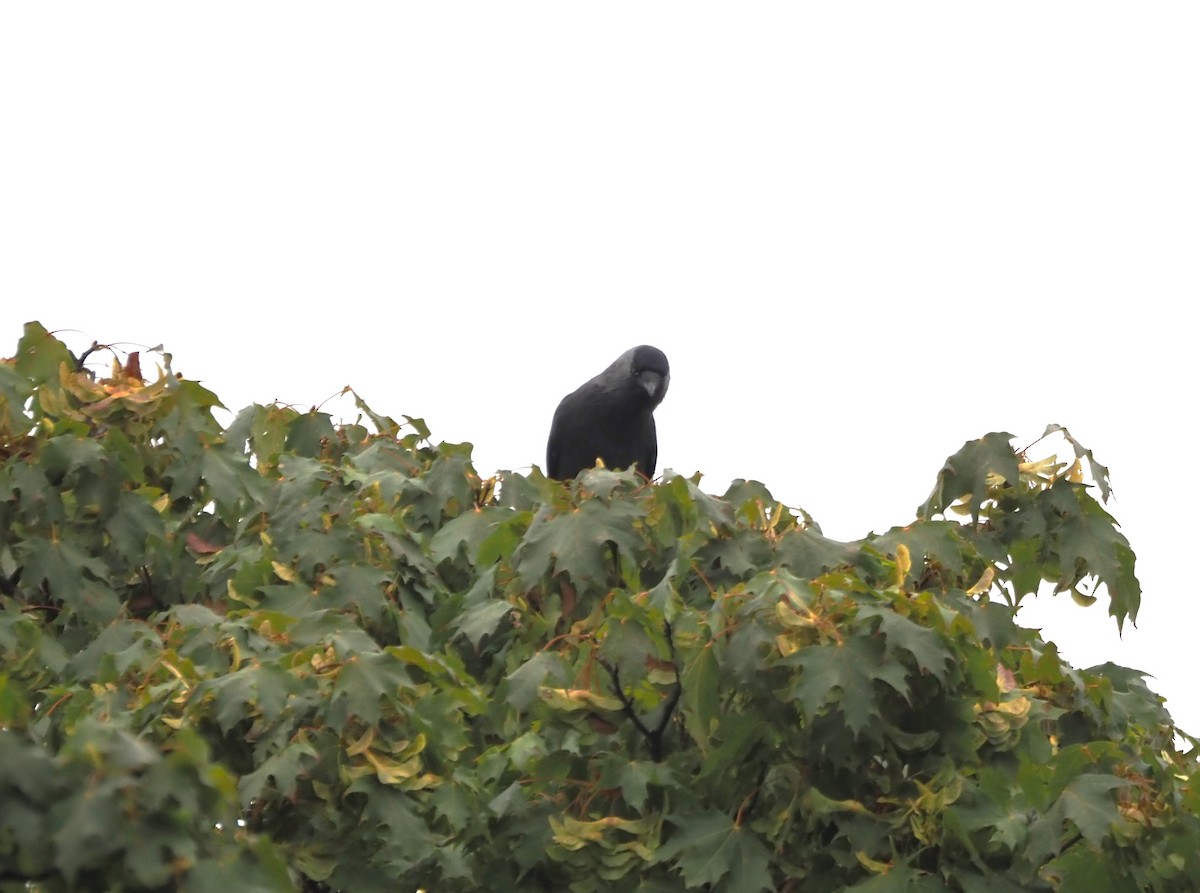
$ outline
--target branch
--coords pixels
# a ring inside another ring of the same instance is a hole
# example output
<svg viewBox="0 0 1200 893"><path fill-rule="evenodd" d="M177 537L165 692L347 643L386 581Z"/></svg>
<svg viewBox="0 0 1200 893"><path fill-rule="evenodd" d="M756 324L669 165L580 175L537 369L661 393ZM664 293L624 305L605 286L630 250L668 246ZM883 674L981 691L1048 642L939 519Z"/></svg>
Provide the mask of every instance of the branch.
<svg viewBox="0 0 1200 893"><path fill-rule="evenodd" d="M622 704L622 712L626 714L641 734L649 740L654 734L639 718L634 710L632 700L625 695L619 679L619 669L604 659L598 660L609 674L613 685L613 691Z"/></svg>
<svg viewBox="0 0 1200 893"><path fill-rule="evenodd" d="M95 339L91 346L80 355L76 362L76 372L85 372L85 363L88 357L97 350L109 347L106 345L100 345Z"/></svg>
<svg viewBox="0 0 1200 893"><path fill-rule="evenodd" d="M664 628L665 636L668 646L670 659L675 671L675 683L672 693L663 709L663 714L655 731L656 738L659 742L669 723L677 706L682 694L682 688L673 637L673 630L669 621L664 621Z"/></svg>
<svg viewBox="0 0 1200 893"><path fill-rule="evenodd" d="M647 741L651 758L656 762L661 762L663 758L663 736L669 725L682 694L682 687L679 674L671 626L669 622L664 622L666 638L672 664L675 668L675 683L672 691L662 709L662 713L655 728L651 729L638 717L631 698L626 695L620 682L619 668L605 660L599 659L600 663L608 672L613 685L613 692L622 705L622 712L631 720L638 731Z"/></svg>

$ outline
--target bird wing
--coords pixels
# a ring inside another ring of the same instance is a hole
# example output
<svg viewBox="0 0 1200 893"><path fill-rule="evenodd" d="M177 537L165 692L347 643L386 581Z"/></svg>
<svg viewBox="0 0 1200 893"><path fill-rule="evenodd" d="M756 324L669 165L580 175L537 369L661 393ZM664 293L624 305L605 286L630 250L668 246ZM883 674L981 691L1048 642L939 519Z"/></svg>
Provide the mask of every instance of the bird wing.
<svg viewBox="0 0 1200 893"><path fill-rule="evenodd" d="M546 472L548 477L555 480L562 480L565 473L564 466L564 448L563 439L565 435L564 428L566 424L564 420L566 413L564 409L571 397L562 400L554 413L547 444L547 465Z"/></svg>
<svg viewBox="0 0 1200 893"><path fill-rule="evenodd" d="M652 415L649 421L650 436L646 451L647 461L644 469L639 468L649 479L653 479L655 473L657 458L657 446L656 425Z"/></svg>

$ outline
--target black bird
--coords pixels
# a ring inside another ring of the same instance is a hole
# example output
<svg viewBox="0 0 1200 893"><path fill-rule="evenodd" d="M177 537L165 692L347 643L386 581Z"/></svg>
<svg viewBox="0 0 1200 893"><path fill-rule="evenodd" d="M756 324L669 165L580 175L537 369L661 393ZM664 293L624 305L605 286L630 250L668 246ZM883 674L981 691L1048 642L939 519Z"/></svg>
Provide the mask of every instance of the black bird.
<svg viewBox="0 0 1200 893"><path fill-rule="evenodd" d="M598 457L610 469L628 468L636 462L637 470L649 478L653 478L657 457L657 440L653 411L665 396L670 380L668 360L662 351L652 346L642 345L628 350L603 371L563 399L554 413L547 448L547 469L549 477L558 480L572 479L581 471L594 466Z"/></svg>

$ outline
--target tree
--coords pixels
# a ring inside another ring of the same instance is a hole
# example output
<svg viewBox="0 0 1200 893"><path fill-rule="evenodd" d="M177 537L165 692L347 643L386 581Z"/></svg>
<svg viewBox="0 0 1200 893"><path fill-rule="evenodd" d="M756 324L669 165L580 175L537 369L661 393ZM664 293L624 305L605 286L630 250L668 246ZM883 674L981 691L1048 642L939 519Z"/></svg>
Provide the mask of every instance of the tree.
<svg viewBox="0 0 1200 893"><path fill-rule="evenodd" d="M34 322L0 369L0 891L100 890L587 891L1190 891L1200 888L1200 827L1196 751L1137 672L1112 664L1078 670L1015 618L1020 601L1049 586L1086 602L1104 598L1118 625L1135 618L1140 600L1133 551L1104 508L1109 472L1061 428L1068 461L1027 462L1001 433L970 442L948 460L914 523L850 543L835 542L755 482L738 481L720 498L678 475L650 485L635 472L589 471L567 484L506 472L481 480L466 445L433 444L421 419L392 420L358 401L360 421L336 426L327 414L256 404L220 426L215 395L165 368L151 384L128 361L96 381L59 341Z"/></svg>

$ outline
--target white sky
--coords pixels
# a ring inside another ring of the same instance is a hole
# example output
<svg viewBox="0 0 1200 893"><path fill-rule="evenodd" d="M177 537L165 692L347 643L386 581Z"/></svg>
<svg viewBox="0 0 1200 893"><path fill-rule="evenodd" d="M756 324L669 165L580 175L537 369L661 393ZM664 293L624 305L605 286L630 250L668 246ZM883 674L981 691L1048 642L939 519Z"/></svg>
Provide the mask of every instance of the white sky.
<svg viewBox="0 0 1200 893"><path fill-rule="evenodd" d="M1080 666L1110 660L1149 671L1180 726L1200 733L1200 688L1193 682L1198 603L1192 524L1197 376L1195 303L1200 287L1200 14L1197 4L729 3L145 3L0 5L0 355L13 353L23 322L37 318L79 350L96 340L167 346L177 371L206 382L232 408L277 399L307 408L351 383L377 411L424 416L438 439L474 442L480 472L543 464L545 438L556 401L635 343L657 344L672 360L672 388L659 412L660 468L702 473L714 493L738 476L763 480L780 499L809 510L831 536L848 539L910 521L946 457L967 440L1000 429L1032 442L1050 422L1064 424L1112 470L1114 512L1138 554L1144 601L1138 628L1119 638L1104 609L1045 599L1022 612Z"/></svg>

